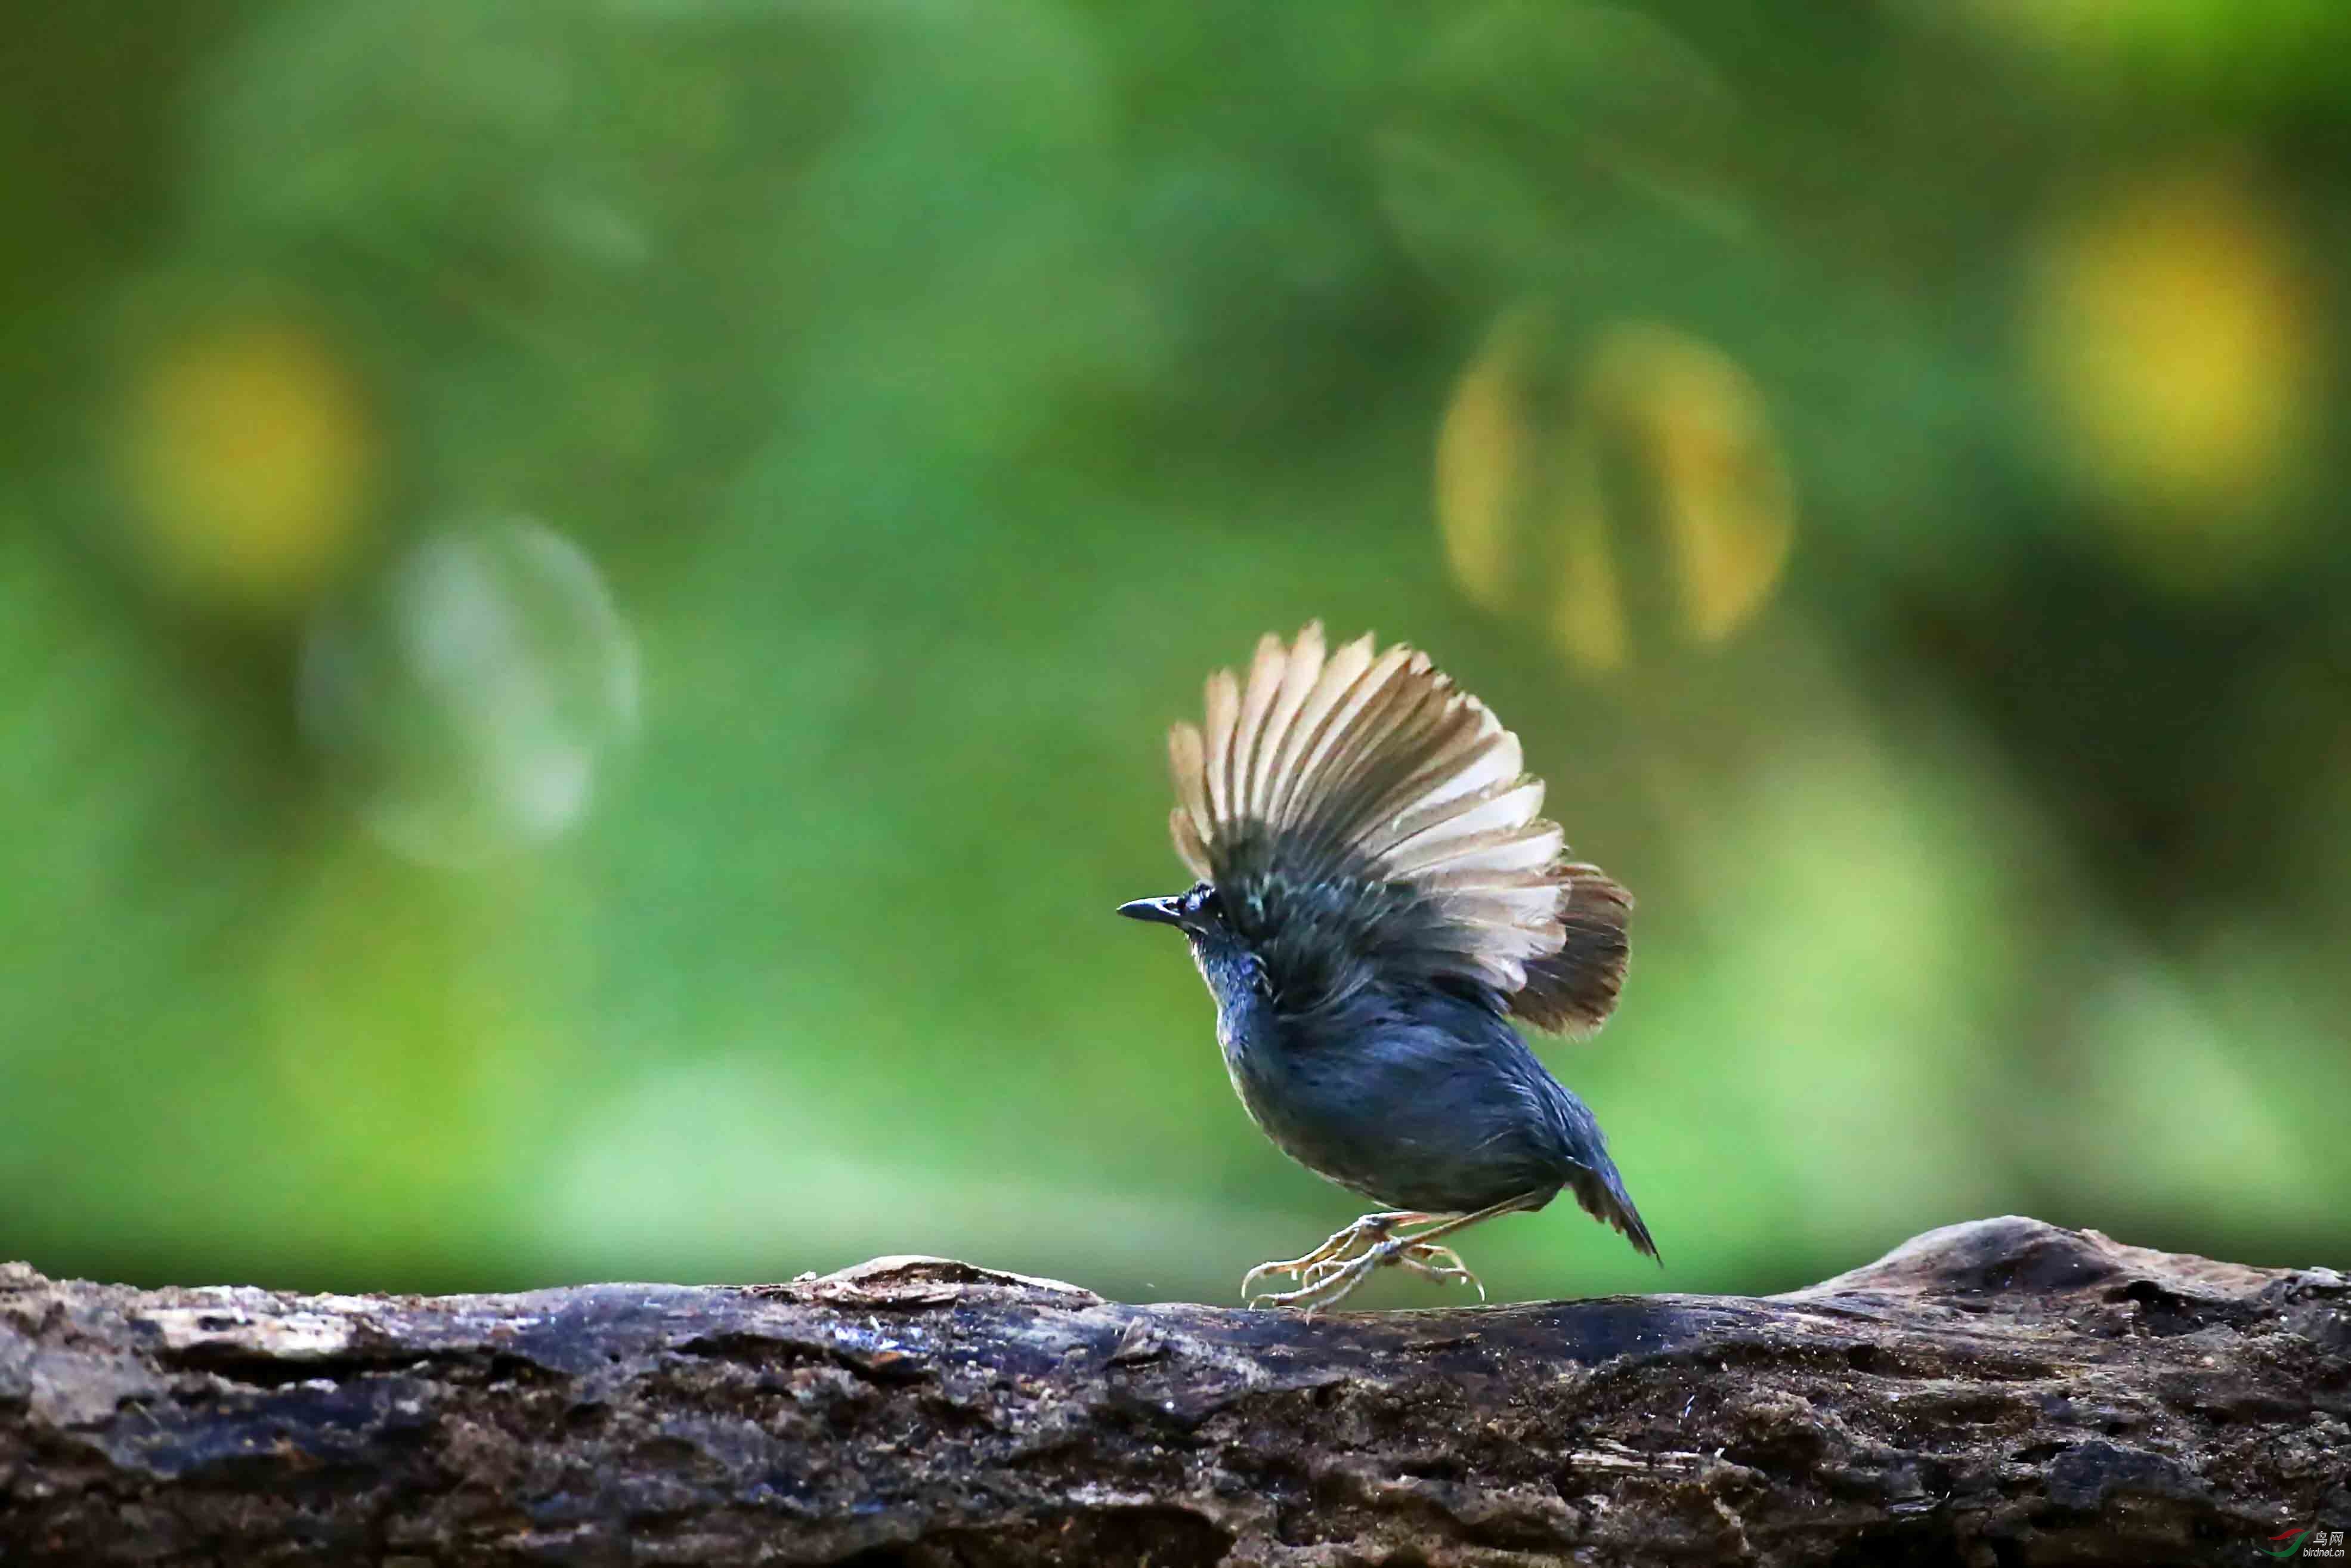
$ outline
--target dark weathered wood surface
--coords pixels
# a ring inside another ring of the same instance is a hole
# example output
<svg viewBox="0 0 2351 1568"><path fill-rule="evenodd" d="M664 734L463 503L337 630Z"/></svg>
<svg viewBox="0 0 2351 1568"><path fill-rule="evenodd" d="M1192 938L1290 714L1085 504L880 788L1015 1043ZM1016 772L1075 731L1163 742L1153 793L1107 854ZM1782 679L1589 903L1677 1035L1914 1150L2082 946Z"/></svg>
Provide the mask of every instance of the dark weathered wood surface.
<svg viewBox="0 0 2351 1568"><path fill-rule="evenodd" d="M1782 1298L1661 1296L1318 1318L1189 1305L1122 1306L1071 1287L932 1260L895 1259L772 1288L608 1285L449 1299L283 1295L248 1289L131 1291L0 1269L0 1563L707 1563L1305 1564L2251 1563L2262 1541L2290 1526L2351 1528L2351 1285L2333 1270L2261 1270L2125 1246L2012 1218L1934 1231L1871 1266Z"/></svg>

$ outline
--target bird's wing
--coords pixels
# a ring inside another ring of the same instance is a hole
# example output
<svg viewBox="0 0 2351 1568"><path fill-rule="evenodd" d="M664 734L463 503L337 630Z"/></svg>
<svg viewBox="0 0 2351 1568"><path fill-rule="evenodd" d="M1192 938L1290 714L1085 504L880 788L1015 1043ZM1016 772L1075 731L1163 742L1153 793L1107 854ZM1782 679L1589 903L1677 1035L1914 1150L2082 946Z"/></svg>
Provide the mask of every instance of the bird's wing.
<svg viewBox="0 0 2351 1568"><path fill-rule="evenodd" d="M1544 786L1523 770L1520 745L1487 707L1405 645L1377 653L1369 635L1329 652L1318 622L1286 645L1272 634L1261 639L1246 681L1221 670L1207 681L1205 726L1177 724L1170 733L1171 763L1179 801L1170 822L1179 855L1229 898L1273 889L1301 892L1325 883L1377 889L1356 911L1411 931L1408 944L1434 974L1451 973L1491 986L1531 1024L1588 1030L1607 1015L1624 970L1629 896L1593 867L1564 862L1562 830L1540 815Z"/></svg>
<svg viewBox="0 0 2351 1568"><path fill-rule="evenodd" d="M1526 984L1508 999L1512 1013L1537 1028L1581 1037L1599 1029L1615 1007L1629 962L1627 926L1634 904L1630 893L1598 868L1586 862L1558 867L1563 886L1558 912L1564 939L1558 953L1526 964Z"/></svg>

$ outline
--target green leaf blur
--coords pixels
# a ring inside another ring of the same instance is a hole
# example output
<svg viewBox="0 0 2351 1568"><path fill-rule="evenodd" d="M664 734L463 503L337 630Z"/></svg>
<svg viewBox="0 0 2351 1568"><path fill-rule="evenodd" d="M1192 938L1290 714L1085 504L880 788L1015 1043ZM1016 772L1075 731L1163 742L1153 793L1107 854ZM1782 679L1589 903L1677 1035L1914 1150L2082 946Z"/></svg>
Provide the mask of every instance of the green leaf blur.
<svg viewBox="0 0 2351 1568"><path fill-rule="evenodd" d="M1176 890L1162 738L1211 669L1311 619L1422 645L1520 732L1573 843L1640 897L1626 1004L1597 1042L1546 1050L1601 1116L1668 1263L1662 1275L1566 1206L1479 1231L1465 1249L1497 1295L1781 1289L1838 1270L1933 1225L2009 1211L2261 1264L2342 1263L2351 1168L2351 535L2342 524L2351 181L2351 13L2324 5L1868 4L1835 7L1300 0L1289 5L632 0L526 6L206 0L176 7L61 6L14 41L0 104L12 221L0 235L0 1251L57 1274L420 1291L620 1277L769 1281L883 1252L943 1252L1139 1298L1228 1299L1249 1264L1303 1250L1356 1209L1255 1134L1224 1082L1207 999L1175 939L1112 918L1118 901ZM1374 1304L1434 1302L1430 1286L1383 1281Z"/></svg>

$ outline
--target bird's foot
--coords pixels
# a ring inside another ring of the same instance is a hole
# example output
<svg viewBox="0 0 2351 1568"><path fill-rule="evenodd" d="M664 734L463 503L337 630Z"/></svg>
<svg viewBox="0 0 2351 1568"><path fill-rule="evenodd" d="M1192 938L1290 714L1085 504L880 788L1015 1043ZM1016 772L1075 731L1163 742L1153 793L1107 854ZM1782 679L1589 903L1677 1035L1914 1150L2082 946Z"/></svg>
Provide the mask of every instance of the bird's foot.
<svg viewBox="0 0 2351 1568"><path fill-rule="evenodd" d="M1296 1269L1284 1265L1263 1265L1245 1280L1245 1289L1262 1272L1288 1272L1300 1281L1299 1288L1286 1292L1252 1293L1248 1301L1253 1307L1299 1308L1309 1313L1337 1305L1382 1266L1393 1264L1439 1283L1465 1282L1478 1290L1481 1301L1487 1298L1484 1286L1452 1249L1437 1243L1387 1234L1391 1225L1404 1221L1374 1215L1334 1237ZM1365 1232L1361 1228L1376 1219L1389 1219L1389 1224ZM1359 1251L1356 1245L1364 1236L1374 1239Z"/></svg>
<svg viewBox="0 0 2351 1568"><path fill-rule="evenodd" d="M1254 1305L1260 1300L1278 1303L1282 1298L1256 1291L1257 1281L1268 1276L1287 1276L1300 1282L1301 1290L1311 1287L1316 1275L1342 1267L1367 1249L1387 1239L1397 1226L1420 1223L1437 1218L1416 1211L1388 1211L1363 1216L1327 1239L1323 1244L1299 1259L1265 1262L1249 1270L1242 1282L1242 1294Z"/></svg>

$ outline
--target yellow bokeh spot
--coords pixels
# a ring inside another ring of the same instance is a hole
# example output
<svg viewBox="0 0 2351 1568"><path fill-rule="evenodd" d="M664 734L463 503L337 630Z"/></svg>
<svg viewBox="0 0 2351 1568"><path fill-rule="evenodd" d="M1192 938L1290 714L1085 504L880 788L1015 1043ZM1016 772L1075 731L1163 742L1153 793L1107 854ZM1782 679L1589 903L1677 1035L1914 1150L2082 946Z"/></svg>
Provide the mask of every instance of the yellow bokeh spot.
<svg viewBox="0 0 2351 1568"><path fill-rule="evenodd" d="M1600 405L1612 408L1643 442L1670 552L1687 633L1699 642L1719 642L1742 626L1765 602L1785 568L1794 539L1793 490L1768 423L1761 396L1747 374L1723 352L1684 333L1649 324L1625 324L1611 329L1595 348L1587 379Z"/></svg>
<svg viewBox="0 0 2351 1568"><path fill-rule="evenodd" d="M1554 642L1577 664L1592 671L1612 671L1627 662L1632 640L1614 559L1596 441L1588 434L1572 437L1560 468L1555 523L1559 531L1561 582L1548 626Z"/></svg>
<svg viewBox="0 0 2351 1568"><path fill-rule="evenodd" d="M354 552L374 484L378 444L364 395L355 378L320 334L294 322L257 320L203 327L168 340L132 369L119 435L137 552L168 591L212 608L268 612L294 609L327 587Z"/></svg>
<svg viewBox="0 0 2351 1568"><path fill-rule="evenodd" d="M1579 666L1603 672L1627 663L1637 638L1626 595L1625 560L1645 558L1618 537L1635 518L1658 532L1680 639L1711 643L1730 636L1762 607L1783 574L1794 540L1793 488L1754 383L1728 355L1687 333L1654 324L1623 323L1604 329L1578 361L1558 363L1551 319L1540 308L1522 307L1504 316L1458 384L1438 432L1435 480L1437 516L1449 569L1467 595L1496 613L1531 612ZM1632 468L1636 494L1617 494L1609 481L1615 456Z"/></svg>
<svg viewBox="0 0 2351 1568"><path fill-rule="evenodd" d="M1537 434L1531 426L1524 380L1539 350L1540 319L1523 310L1503 319L1459 382L1440 424L1435 466L1436 506L1447 562L1461 591L1487 609L1499 612L1509 609L1514 509L1534 462Z"/></svg>
<svg viewBox="0 0 2351 1568"><path fill-rule="evenodd" d="M2307 439L2321 332L2291 238L2274 214L2222 169L2205 169L2147 179L2054 224L2041 244L2022 319L2028 366L2052 414L2063 457L2113 505L2106 517L2126 556L2157 577L2178 581L2240 571L2272 557L2284 512L2262 505L2290 477Z"/></svg>

